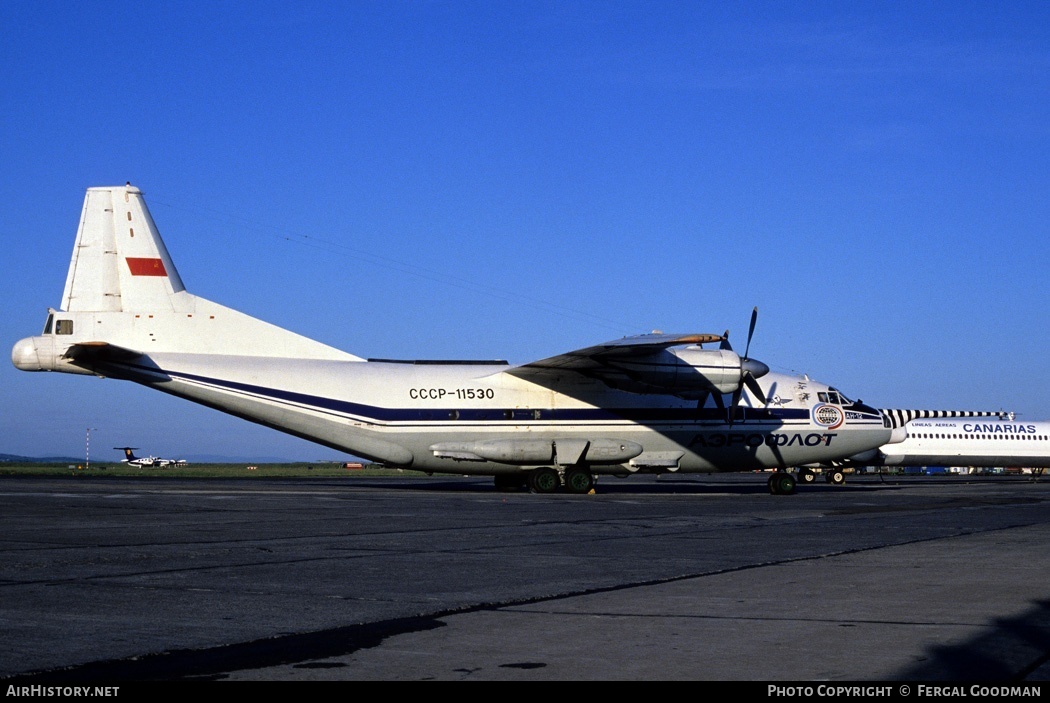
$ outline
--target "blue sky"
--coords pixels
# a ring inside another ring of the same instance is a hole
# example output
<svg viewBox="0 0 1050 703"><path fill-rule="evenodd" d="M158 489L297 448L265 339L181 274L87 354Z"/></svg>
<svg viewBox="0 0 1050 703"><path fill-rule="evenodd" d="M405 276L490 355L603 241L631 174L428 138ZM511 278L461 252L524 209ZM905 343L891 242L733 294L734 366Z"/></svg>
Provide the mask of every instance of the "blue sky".
<svg viewBox="0 0 1050 703"><path fill-rule="evenodd" d="M3 331L5 345L41 330L48 306L58 305L86 187L131 182L140 187L189 291L365 357L534 359L639 332L722 332L743 343L752 306L761 311L751 353L778 371L805 372L875 406L1013 410L1029 420L1050 419L1047 313L1050 273L1050 8L1045 2L788 3L682 2L64 2L8 0L0 4L0 163ZM339 458L329 450L131 384L85 377L23 373L0 363L0 453L82 455L90 426L94 459L119 459L112 446L130 444L156 454Z"/></svg>

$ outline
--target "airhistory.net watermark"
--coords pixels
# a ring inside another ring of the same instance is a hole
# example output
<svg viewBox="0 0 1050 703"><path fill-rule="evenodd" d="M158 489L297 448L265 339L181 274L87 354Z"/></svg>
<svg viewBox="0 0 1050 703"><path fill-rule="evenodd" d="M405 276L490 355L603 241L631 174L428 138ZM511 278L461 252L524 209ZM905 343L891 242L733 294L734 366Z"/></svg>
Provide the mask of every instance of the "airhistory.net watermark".
<svg viewBox="0 0 1050 703"><path fill-rule="evenodd" d="M5 696L32 697L116 697L119 692L119 686L62 686L40 685L12 685L6 687Z"/></svg>

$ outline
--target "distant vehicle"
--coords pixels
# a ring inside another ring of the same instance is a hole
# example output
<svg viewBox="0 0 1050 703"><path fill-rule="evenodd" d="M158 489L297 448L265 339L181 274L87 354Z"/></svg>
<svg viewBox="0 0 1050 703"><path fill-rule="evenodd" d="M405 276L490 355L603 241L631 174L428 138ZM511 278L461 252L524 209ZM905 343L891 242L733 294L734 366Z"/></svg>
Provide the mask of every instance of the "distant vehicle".
<svg viewBox="0 0 1050 703"><path fill-rule="evenodd" d="M189 465L185 459L174 460L151 456L143 457L137 457L134 453L135 447L114 447L124 451L126 458L120 462L130 466L147 467L163 467L174 466L179 467Z"/></svg>

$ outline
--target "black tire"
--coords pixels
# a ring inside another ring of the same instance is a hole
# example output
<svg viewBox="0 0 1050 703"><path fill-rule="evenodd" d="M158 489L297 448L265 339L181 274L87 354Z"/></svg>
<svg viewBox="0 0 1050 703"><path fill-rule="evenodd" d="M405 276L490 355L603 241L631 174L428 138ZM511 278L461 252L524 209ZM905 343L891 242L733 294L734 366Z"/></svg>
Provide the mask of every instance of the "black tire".
<svg viewBox="0 0 1050 703"><path fill-rule="evenodd" d="M785 472L779 472L774 475L774 483L776 487L776 494L781 495L791 495L795 493L796 487L796 480L792 474Z"/></svg>
<svg viewBox="0 0 1050 703"><path fill-rule="evenodd" d="M590 492L594 485L594 478L592 473L586 468L575 468L565 471L565 487L568 492L576 494L585 494Z"/></svg>
<svg viewBox="0 0 1050 703"><path fill-rule="evenodd" d="M553 493L559 489L561 481L558 472L552 468L544 467L532 471L529 476L529 487L535 493Z"/></svg>
<svg viewBox="0 0 1050 703"><path fill-rule="evenodd" d="M828 483L835 485L843 485L845 482L845 474L840 470L836 469L832 469L827 472L826 479Z"/></svg>
<svg viewBox="0 0 1050 703"><path fill-rule="evenodd" d="M807 484L815 482L816 477L815 473L811 470L807 468L803 468L798 471L798 475L797 480L800 483L805 483Z"/></svg>

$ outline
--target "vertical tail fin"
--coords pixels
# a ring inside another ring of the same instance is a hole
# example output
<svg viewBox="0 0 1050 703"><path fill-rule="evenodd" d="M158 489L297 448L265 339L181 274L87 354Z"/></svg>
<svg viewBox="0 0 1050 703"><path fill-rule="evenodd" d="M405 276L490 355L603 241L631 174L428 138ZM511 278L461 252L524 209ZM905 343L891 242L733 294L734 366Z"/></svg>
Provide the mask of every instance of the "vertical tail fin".
<svg viewBox="0 0 1050 703"><path fill-rule="evenodd" d="M190 303L186 299L185 288L160 236L139 189L129 184L121 187L96 187L87 190L81 220L62 298L62 309L71 312L89 311L104 312L184 311Z"/></svg>
<svg viewBox="0 0 1050 703"><path fill-rule="evenodd" d="M12 350L12 362L23 371L59 370L71 373L100 373L99 350L105 348L111 361L117 347L128 353L177 353L351 361L363 359L192 294L184 287L139 189L130 185L88 188L60 308L42 336L20 340Z"/></svg>

